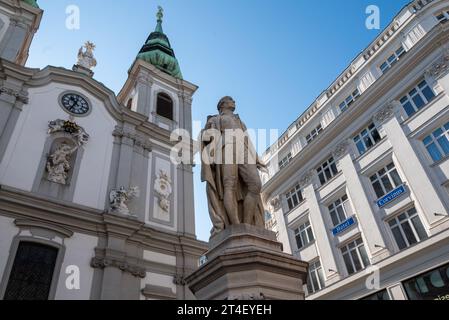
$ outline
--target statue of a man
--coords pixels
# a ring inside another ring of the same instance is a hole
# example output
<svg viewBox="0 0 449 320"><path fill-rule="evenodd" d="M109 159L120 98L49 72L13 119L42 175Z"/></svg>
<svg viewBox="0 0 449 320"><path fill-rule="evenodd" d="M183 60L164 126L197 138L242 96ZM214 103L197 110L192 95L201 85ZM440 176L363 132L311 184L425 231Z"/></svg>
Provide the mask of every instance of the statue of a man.
<svg viewBox="0 0 449 320"><path fill-rule="evenodd" d="M266 170L266 165L261 162L248 136L246 126L234 112L236 107L235 102L231 97L223 97L218 104L219 115L209 117L205 129L202 133L202 181L207 183L206 189L207 193L209 210L213 225L212 236L232 225L244 223L264 228L264 209L261 197L261 189L262 185L258 170Z"/></svg>

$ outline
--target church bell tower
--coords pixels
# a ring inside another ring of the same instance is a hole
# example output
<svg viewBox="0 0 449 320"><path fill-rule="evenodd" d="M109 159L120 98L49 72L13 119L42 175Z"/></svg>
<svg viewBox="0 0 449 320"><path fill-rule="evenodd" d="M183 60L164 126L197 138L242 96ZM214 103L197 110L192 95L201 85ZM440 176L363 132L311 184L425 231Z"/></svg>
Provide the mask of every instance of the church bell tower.
<svg viewBox="0 0 449 320"><path fill-rule="evenodd" d="M192 96L197 89L196 86L184 80L179 64L169 40L162 27L164 13L160 6L156 15L157 21L155 29L149 36L138 54L134 63L129 72L129 77L119 95L119 101L132 110L148 117L149 122L153 123L162 128L171 131L175 129L182 128L191 132L191 110Z"/></svg>

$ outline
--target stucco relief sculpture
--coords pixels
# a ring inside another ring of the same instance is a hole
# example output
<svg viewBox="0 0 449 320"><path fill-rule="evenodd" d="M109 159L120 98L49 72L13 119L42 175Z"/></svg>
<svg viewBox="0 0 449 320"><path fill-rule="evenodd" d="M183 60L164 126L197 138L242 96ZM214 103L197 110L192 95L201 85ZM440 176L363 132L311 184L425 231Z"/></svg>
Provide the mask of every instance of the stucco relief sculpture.
<svg viewBox="0 0 449 320"><path fill-rule="evenodd" d="M139 197L140 191L138 187L132 187L128 189L122 186L118 189L111 190L110 195L110 212L115 213L126 215L131 215L128 207L128 202L133 199Z"/></svg>
<svg viewBox="0 0 449 320"><path fill-rule="evenodd" d="M162 210L168 213L170 209L170 201L169 199L172 193L172 182L168 175L164 170L160 170L156 177L154 188L155 192L157 195L159 199L159 205Z"/></svg>
<svg viewBox="0 0 449 320"><path fill-rule="evenodd" d="M89 136L84 129L76 124L76 123L69 120L65 120L57 119L59 120L50 121L48 127L48 134L53 135L59 133L63 133L68 134L73 142L74 146L64 142L57 146L54 152L50 155L48 157L46 165L47 179L51 182L63 185L66 185L69 176L69 172L71 169L71 160L73 155L79 148L87 143L89 139Z"/></svg>
<svg viewBox="0 0 449 320"><path fill-rule="evenodd" d="M92 42L88 41L87 41L84 46L79 49L78 56L78 60L77 65L90 70L95 67L96 67L97 63L96 59L94 57L93 52L95 48L95 46ZM83 48L85 49L83 52Z"/></svg>
<svg viewBox="0 0 449 320"><path fill-rule="evenodd" d="M86 144L89 140L89 136L83 128L74 122L70 120L65 120L57 119L49 122L49 127L48 134L54 134L60 132L64 132L70 134L75 140L78 146L82 146Z"/></svg>
<svg viewBox="0 0 449 320"><path fill-rule="evenodd" d="M76 151L77 147L73 147L63 142L62 144L58 146L54 153L49 156L46 166L47 172L47 179L52 182L59 184L66 185L69 171L71 168L70 163L72 154Z"/></svg>
<svg viewBox="0 0 449 320"><path fill-rule="evenodd" d="M244 223L264 228L264 208L261 197L261 189L262 185L258 170L266 171L266 165L261 162L249 138L246 126L234 112L236 107L235 102L231 97L223 97L218 104L219 115L209 116L206 126L201 135L202 173L202 181L206 183L209 213L213 224L212 237L230 226Z"/></svg>

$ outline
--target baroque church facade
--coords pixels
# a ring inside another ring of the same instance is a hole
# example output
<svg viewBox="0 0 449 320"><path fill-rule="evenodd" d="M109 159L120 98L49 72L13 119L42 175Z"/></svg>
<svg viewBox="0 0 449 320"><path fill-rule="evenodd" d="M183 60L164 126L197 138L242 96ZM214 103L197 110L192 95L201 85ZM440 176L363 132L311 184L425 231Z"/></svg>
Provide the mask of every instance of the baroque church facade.
<svg viewBox="0 0 449 320"><path fill-rule="evenodd" d="M170 133L177 128L192 131L191 106L197 86L183 79L178 62L169 41L162 28L162 13L160 9L155 31L151 33L129 71L129 76L118 95L93 78L92 67L96 64L93 54L94 45L89 43L79 52L78 63L72 70L50 66L43 69L33 69L25 67L31 42L44 13L34 0L0 0L0 269L0 299L195 299L183 280L198 267L198 259L207 249L207 244L196 239L193 194L193 173L191 165L176 164L169 158L175 142L170 140Z"/></svg>

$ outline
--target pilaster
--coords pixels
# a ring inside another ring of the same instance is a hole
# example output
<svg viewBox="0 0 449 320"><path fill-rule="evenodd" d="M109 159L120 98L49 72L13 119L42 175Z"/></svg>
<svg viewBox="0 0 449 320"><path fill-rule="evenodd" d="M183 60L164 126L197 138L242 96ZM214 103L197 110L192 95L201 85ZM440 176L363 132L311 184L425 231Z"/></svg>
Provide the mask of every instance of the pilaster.
<svg viewBox="0 0 449 320"><path fill-rule="evenodd" d="M368 199L364 186L354 165L350 150L350 141L344 141L338 145L334 152L334 157L338 164L339 168L342 172L346 180L346 188L357 218L360 230L361 230L366 241L365 246L371 254L372 263L375 263L389 256L390 252L386 249L386 243L380 231L380 228L372 227L377 225L381 222L375 214Z"/></svg>
<svg viewBox="0 0 449 320"><path fill-rule="evenodd" d="M324 213L320 204L315 188L318 183L317 176L314 171L310 171L301 178L300 183L303 189L304 195L308 205L310 214L309 218L314 230L317 246L320 250L321 261L323 268L326 280L331 283L340 280L340 275L334 272L339 269L338 268L333 249L331 245L332 241L331 241L329 232L326 228L326 224L323 218Z"/></svg>
<svg viewBox="0 0 449 320"><path fill-rule="evenodd" d="M405 176L404 178L418 204L418 210L425 219L431 230L442 218L436 216L435 213L444 213L448 211L438 196L437 192L420 160L403 130L394 112L395 108L399 106L397 102L390 103L375 116L375 119L380 122L392 146L395 158Z"/></svg>

